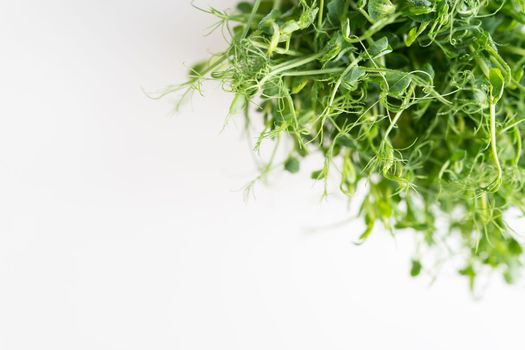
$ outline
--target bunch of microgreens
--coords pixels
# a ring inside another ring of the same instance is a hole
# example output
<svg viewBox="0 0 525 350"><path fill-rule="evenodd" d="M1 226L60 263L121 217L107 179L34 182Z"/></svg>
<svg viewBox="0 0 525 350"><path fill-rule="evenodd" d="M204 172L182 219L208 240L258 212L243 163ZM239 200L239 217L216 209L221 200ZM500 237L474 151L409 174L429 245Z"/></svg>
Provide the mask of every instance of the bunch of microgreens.
<svg viewBox="0 0 525 350"><path fill-rule="evenodd" d="M364 200L358 205L367 230L358 239L363 242L379 224L393 233L403 229L414 229L425 249L447 244L448 238L457 243L450 254L462 257L460 273L468 277L472 288L477 274L489 267L501 272L508 283L512 282L521 266L523 249L502 216L510 209L525 212L525 160L522 155L525 112L525 34L522 29L525 22L525 0L256 0L240 3L233 11L205 10L218 17L229 42L227 50L192 68L189 81L168 91L186 88L190 91L200 90L202 81L214 80L235 94L229 113L244 112L247 121L259 120L265 126L255 146L266 140L278 141L282 137L292 140L289 158L281 166L292 174L299 170L300 160L312 153L321 153L325 160L322 169L311 174L315 180L327 181L329 173L337 173L342 193L352 197L359 183L366 183ZM426 270L416 253L410 273L415 276ZM444 225L447 232L438 234Z"/></svg>

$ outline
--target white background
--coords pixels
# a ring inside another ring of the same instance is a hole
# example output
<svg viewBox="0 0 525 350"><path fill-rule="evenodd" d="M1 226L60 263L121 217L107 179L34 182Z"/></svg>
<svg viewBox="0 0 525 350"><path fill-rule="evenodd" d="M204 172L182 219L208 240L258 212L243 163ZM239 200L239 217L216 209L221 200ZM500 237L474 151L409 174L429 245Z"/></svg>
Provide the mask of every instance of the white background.
<svg viewBox="0 0 525 350"><path fill-rule="evenodd" d="M296 176L284 174L272 177L269 186L256 186L256 198L244 201L241 189L256 173L239 121L234 121L220 134L230 97L210 85L206 98L196 97L177 114L172 114L173 98L153 102L141 90L156 91L167 85L184 80L187 65L225 47L220 35L202 36L215 19L194 10L186 0L78 0L72 1L0 0L0 350L31 349L241 349L523 349L525 290L523 286L507 287L496 278L479 302L473 299L464 280L446 271L431 288L427 279L412 280L408 275L412 239L408 236L393 238L379 231L361 248L351 244L363 227L355 223L328 230L311 231L349 217L344 199L334 196L321 203L321 187L310 182L306 171ZM234 1L202 1L198 4L226 8Z"/></svg>

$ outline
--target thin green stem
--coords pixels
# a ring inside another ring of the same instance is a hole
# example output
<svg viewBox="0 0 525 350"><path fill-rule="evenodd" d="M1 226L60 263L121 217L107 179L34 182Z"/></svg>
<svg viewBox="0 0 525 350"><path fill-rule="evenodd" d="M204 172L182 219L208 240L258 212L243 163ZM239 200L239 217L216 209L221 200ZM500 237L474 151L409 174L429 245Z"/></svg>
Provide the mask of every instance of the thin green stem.
<svg viewBox="0 0 525 350"><path fill-rule="evenodd" d="M496 104L491 96L489 105L490 113L490 137L491 151L493 158L497 171L497 176L492 183L490 187L490 192L496 192L499 188L502 182L503 175L501 166L498 154L497 146L496 127Z"/></svg>
<svg viewBox="0 0 525 350"><path fill-rule="evenodd" d="M348 65L337 81L333 89L328 106L330 108L332 107L338 90L344 78L350 71L353 68L359 63L361 59L357 58Z"/></svg>
<svg viewBox="0 0 525 350"><path fill-rule="evenodd" d="M256 0L253 6L252 11L248 20L244 28L241 38L244 39L247 35L251 27L251 25L256 15L262 0Z"/></svg>
<svg viewBox="0 0 525 350"><path fill-rule="evenodd" d="M318 29L321 29L323 20L324 8L324 0L319 0L319 10L317 18L318 22L317 21Z"/></svg>
<svg viewBox="0 0 525 350"><path fill-rule="evenodd" d="M386 131L382 141L379 149L381 150L384 148L385 144L388 139L389 135L393 129L397 124L400 118L405 111L406 108L402 108L404 106L406 106L411 98L415 88L412 84L411 86L405 97L404 101L402 106L400 109L395 115Z"/></svg>
<svg viewBox="0 0 525 350"><path fill-rule="evenodd" d="M329 68L327 69L311 70L297 71L285 72L280 75L285 76L305 76L316 75L331 74L340 73L344 71L346 69L342 68Z"/></svg>
<svg viewBox="0 0 525 350"><path fill-rule="evenodd" d="M514 166L519 166L519 161L521 157L522 145L522 141L521 134L518 127L516 125L514 128L515 139L516 141L516 153L514 158L513 161Z"/></svg>
<svg viewBox="0 0 525 350"><path fill-rule="evenodd" d="M511 53L525 57L525 49L513 46L504 46L500 49L503 51Z"/></svg>
<svg viewBox="0 0 525 350"><path fill-rule="evenodd" d="M307 57L299 59L284 63L274 67L267 75L263 77L259 83L259 86L263 86L268 80L277 75L284 73L285 71L305 65L316 60L324 54L322 52Z"/></svg>

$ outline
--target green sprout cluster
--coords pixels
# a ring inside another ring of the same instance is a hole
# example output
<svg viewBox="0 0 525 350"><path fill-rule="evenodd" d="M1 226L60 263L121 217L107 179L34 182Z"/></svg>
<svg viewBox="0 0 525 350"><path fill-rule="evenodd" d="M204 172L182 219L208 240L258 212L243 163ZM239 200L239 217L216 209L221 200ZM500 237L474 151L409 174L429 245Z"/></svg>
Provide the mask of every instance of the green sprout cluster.
<svg viewBox="0 0 525 350"><path fill-rule="evenodd" d="M226 50L193 67L187 83L171 88L168 92L185 88L189 91L200 90L202 81L219 81L224 89L235 94L229 113L244 113L247 120L261 122L264 128L257 142L287 138L291 147L288 159L280 165L292 174L299 170L301 159L318 152L324 156L323 168L311 174L315 180L328 181L337 173L341 192L352 198L359 183L366 183L364 200L358 204L366 229L359 238L361 243L379 226L394 234L400 230L412 229L425 249L450 244L451 255L461 257L459 272L469 278L471 288L477 275L486 269L499 271L507 282L514 282L522 264L523 249L518 236L503 219L510 208L525 213L525 161L522 150L525 114L525 31L525 0L257 0L249 2L240 2L234 10L221 11L213 8L205 11L218 17L228 43ZM415 276L426 270L423 258L415 255L410 273Z"/></svg>

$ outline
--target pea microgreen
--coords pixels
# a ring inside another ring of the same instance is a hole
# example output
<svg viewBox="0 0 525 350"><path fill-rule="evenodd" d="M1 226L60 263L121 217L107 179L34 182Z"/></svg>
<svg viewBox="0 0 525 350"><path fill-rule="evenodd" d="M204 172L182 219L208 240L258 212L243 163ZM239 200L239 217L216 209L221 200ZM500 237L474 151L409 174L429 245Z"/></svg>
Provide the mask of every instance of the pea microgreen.
<svg viewBox="0 0 525 350"><path fill-rule="evenodd" d="M467 277L472 288L477 276L489 267L499 271L507 282L513 282L522 265L523 249L518 237L503 217L510 208L525 211L525 161L522 150L525 114L525 32L525 0L256 0L241 3L233 11L204 10L220 19L217 25L227 34L229 46L225 51L192 67L189 82L168 90L200 90L202 81L215 80L235 95L229 113L244 113L247 121L260 121L264 128L258 141L288 138L293 146L281 167L292 174L300 171L300 160L314 153L321 153L325 160L322 168L311 175L318 181L330 181L329 173L340 176L340 191L352 199L359 183L366 183L366 193L359 210L367 229L358 237L361 244L380 226L394 234L409 229L415 231L419 246L417 258L413 258L410 273L413 277L433 270L422 252L446 248L451 257L460 257L459 273ZM268 165L263 171L276 168Z"/></svg>

